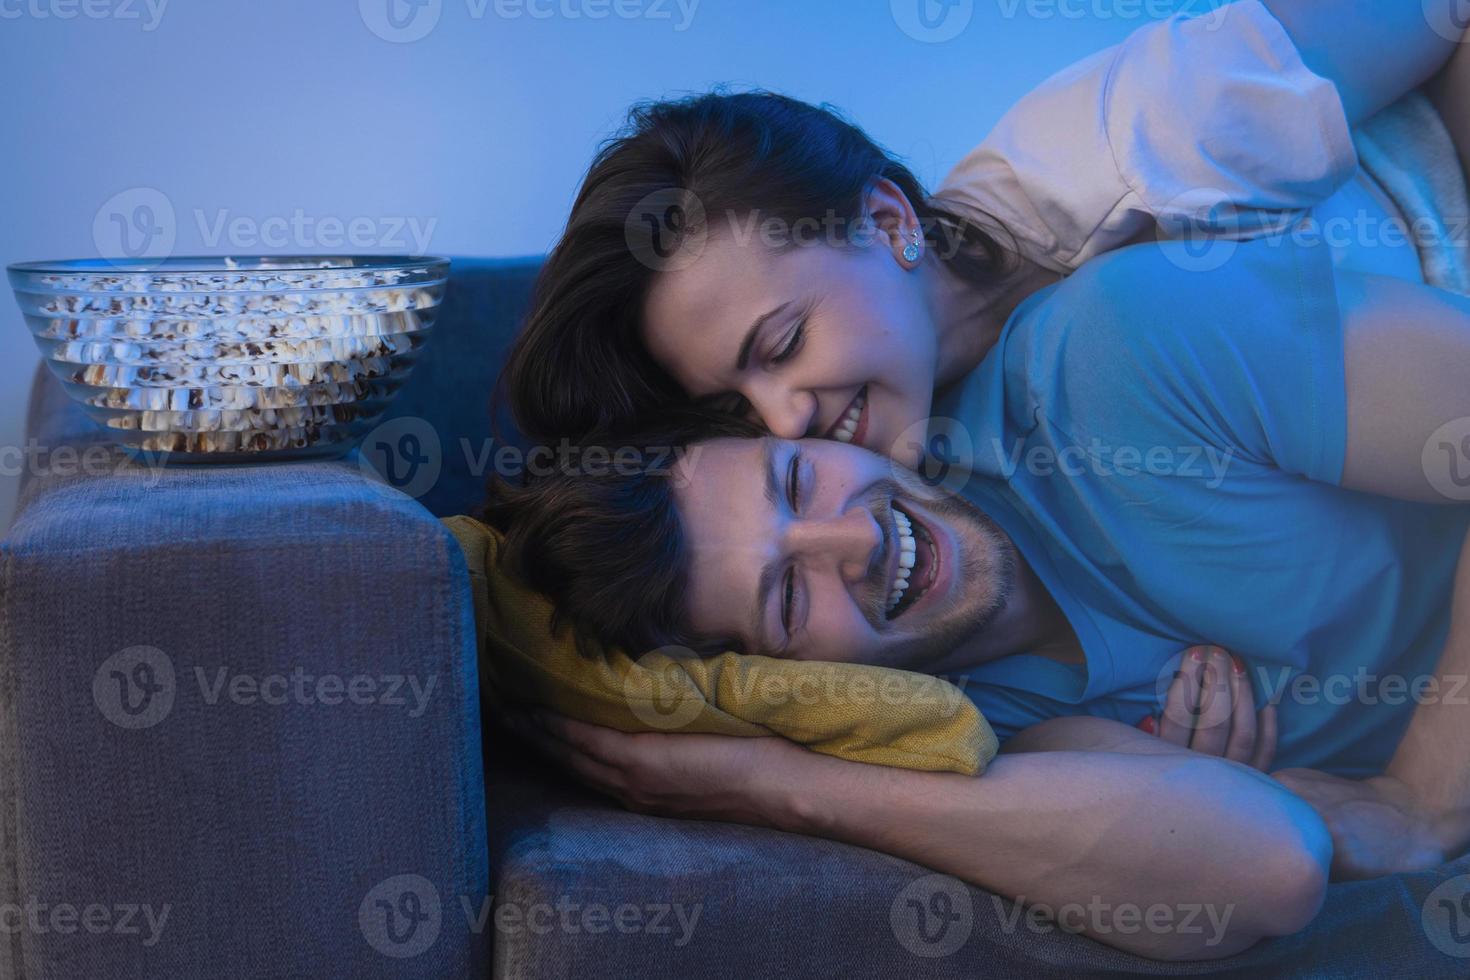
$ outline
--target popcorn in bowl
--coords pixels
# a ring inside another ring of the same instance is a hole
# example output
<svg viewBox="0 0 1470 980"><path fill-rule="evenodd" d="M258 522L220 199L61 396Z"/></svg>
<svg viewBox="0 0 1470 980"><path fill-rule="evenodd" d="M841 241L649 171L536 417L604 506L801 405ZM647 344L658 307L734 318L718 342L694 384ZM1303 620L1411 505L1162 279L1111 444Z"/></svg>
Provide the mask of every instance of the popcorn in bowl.
<svg viewBox="0 0 1470 980"><path fill-rule="evenodd" d="M377 421L410 372L427 338L445 287L449 261L440 258L337 256L330 257L176 258L144 264L97 260L21 263L7 268L15 295L43 357L74 399L123 446L185 462L236 461L337 454L350 449Z"/></svg>

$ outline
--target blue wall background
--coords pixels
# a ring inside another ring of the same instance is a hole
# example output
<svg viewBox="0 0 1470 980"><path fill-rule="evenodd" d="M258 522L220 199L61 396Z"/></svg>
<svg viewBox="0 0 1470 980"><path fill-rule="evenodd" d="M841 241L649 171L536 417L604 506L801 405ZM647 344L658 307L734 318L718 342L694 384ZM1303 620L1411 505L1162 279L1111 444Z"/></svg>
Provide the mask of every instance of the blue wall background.
<svg viewBox="0 0 1470 980"><path fill-rule="evenodd" d="M173 233L173 254L361 251L512 255L542 252L553 242L593 150L635 100L703 90L714 84L756 85L840 106L933 186L1019 96L1056 70L1173 11L1205 12L1215 0L411 0L0 0L0 126L5 148L0 194L0 261L115 254L122 241L109 216L153 204L156 230ZM38 356L7 293L0 322L0 446L22 445L26 393ZM17 477L0 474L0 527L10 520Z"/></svg>

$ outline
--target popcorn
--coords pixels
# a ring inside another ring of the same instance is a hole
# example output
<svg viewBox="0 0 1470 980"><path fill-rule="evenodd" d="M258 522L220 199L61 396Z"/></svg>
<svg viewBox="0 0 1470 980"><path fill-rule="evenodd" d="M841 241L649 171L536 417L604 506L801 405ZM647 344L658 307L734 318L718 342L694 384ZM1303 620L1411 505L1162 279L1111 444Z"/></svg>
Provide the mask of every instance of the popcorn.
<svg viewBox="0 0 1470 980"><path fill-rule="evenodd" d="M128 447L203 459L344 448L377 418L409 372L443 293L446 264L440 261L371 267L350 259L324 259L315 267L241 269L230 259L217 270L98 271L90 265L73 272L44 268L15 290L43 353L68 384L68 390Z"/></svg>

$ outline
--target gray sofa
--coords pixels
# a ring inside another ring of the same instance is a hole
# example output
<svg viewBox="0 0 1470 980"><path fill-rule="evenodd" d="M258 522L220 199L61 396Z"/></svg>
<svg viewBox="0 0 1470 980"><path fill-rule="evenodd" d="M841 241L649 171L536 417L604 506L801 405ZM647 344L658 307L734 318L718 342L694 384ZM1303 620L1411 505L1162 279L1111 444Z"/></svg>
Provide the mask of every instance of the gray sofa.
<svg viewBox="0 0 1470 980"><path fill-rule="evenodd" d="M451 288L423 362L393 408L395 418L439 440L439 474L407 496L374 477L357 459L235 468L151 468L100 449L98 434L44 371L35 380L28 430L37 445L16 518L0 548L0 978L384 976L429 977L1083 976L1137 973L1460 977L1470 971L1470 918L1459 919L1470 860L1422 874L1331 887L1326 908L1311 929L1218 963L1167 965L1134 958L1087 939L1013 920L1011 904L904 861L856 847L746 827L635 816L536 765L524 748L481 721L465 561L435 517L472 509L482 486L490 384L526 304L536 260L456 260Z"/></svg>

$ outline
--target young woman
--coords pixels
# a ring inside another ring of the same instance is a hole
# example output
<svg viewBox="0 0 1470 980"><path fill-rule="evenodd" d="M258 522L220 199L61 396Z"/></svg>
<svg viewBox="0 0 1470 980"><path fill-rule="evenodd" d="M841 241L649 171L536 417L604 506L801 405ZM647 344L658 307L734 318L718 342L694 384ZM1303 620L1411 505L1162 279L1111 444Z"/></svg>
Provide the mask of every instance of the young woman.
<svg viewBox="0 0 1470 980"><path fill-rule="evenodd" d="M1142 239L1176 236L1201 221L1211 233L1240 238L1289 231L1307 209L1359 216L1380 230L1402 214L1358 167L1349 129L1439 71L1456 45L1428 26L1422 5L1383 0L1343 7L1315 0L1241 0L1206 16L1157 22L1047 81L1019 103L934 194L858 129L825 109L771 94L709 95L634 109L630 131L599 153L540 277L532 311L502 379L518 424L530 436L549 439L623 427L672 403L694 399L749 415L780 436L817 435L851 441L915 464L935 391L957 383L979 364L1019 302L1096 255ZM1422 280L1413 246L1385 247L1360 236L1334 245L1340 266Z"/></svg>

